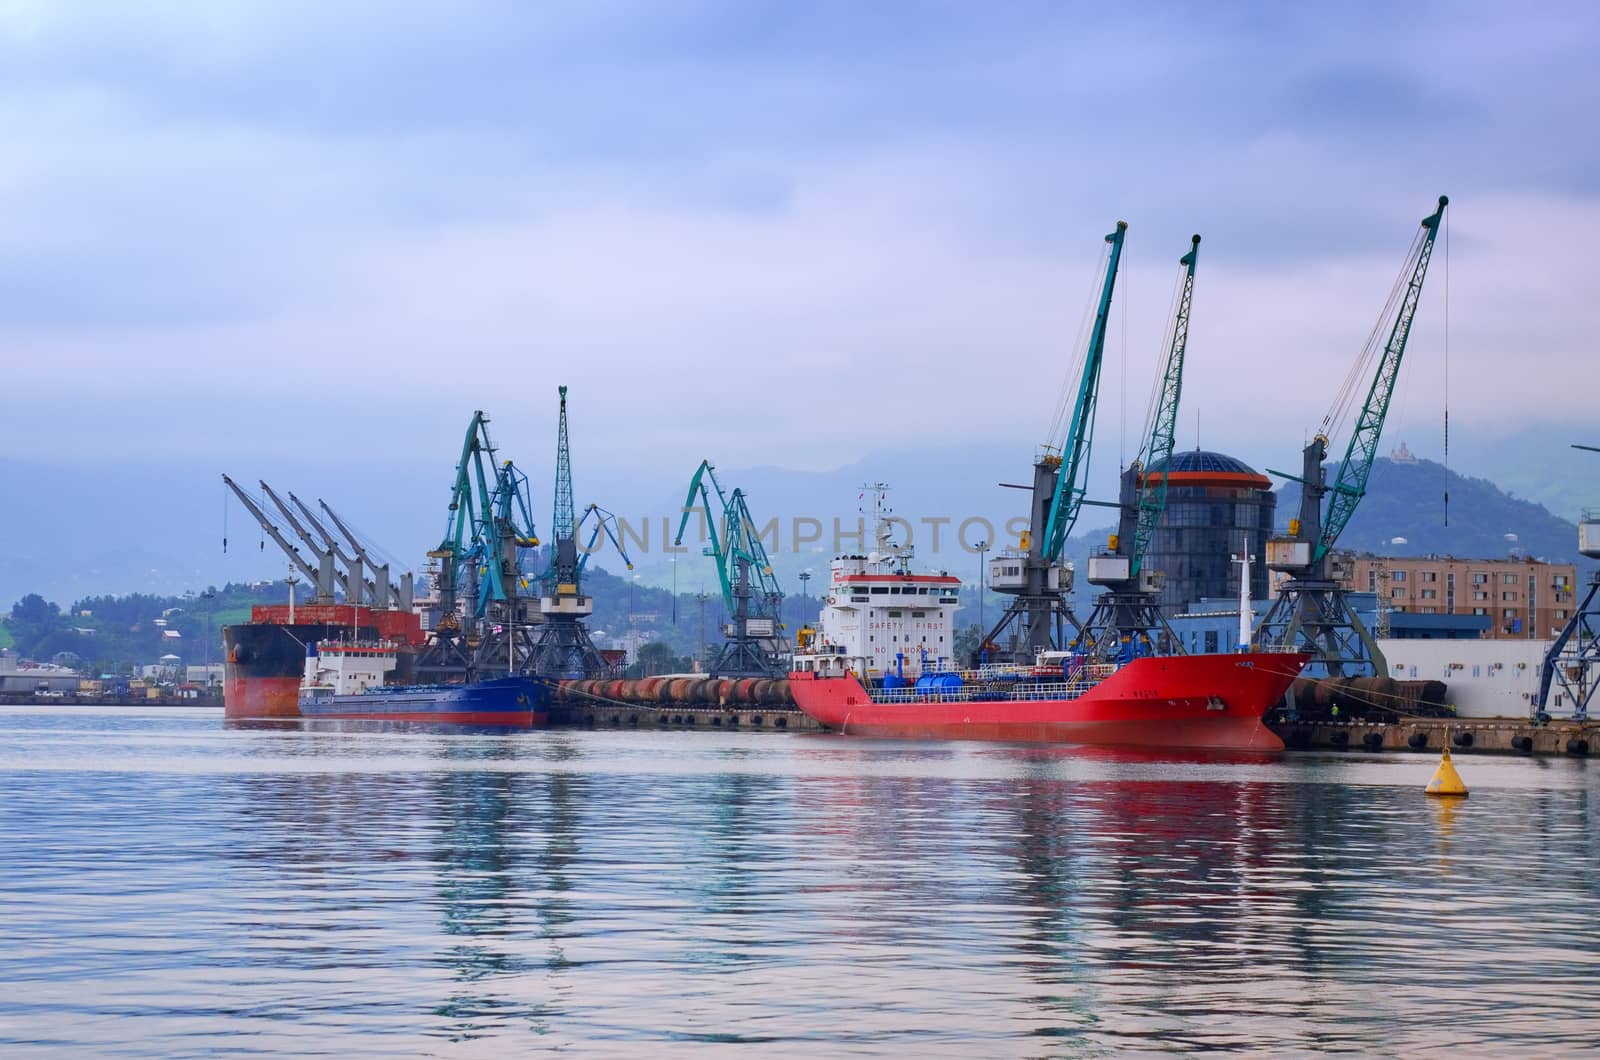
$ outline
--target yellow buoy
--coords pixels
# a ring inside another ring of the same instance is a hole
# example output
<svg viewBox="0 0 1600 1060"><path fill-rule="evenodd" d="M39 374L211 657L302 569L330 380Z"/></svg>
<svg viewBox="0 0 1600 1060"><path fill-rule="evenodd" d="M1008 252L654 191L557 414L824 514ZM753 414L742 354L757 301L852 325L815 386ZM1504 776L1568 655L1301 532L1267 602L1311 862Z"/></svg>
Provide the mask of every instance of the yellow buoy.
<svg viewBox="0 0 1600 1060"><path fill-rule="evenodd" d="M1448 747L1443 752L1439 765L1426 787L1425 794L1432 796L1466 797L1469 793L1463 781L1453 765Z"/></svg>

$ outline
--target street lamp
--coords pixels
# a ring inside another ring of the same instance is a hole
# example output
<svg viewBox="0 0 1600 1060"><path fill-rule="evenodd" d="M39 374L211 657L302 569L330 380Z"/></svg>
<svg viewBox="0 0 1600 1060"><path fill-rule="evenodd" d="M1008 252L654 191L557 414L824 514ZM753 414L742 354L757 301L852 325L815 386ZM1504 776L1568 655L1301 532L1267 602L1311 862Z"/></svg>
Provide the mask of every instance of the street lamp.
<svg viewBox="0 0 1600 1060"><path fill-rule="evenodd" d="M980 577L978 601L979 609L979 618L980 640L978 651L980 662L982 658L983 641L986 634L986 629L984 621L985 566L984 558L989 546L988 540L981 540L974 545L980 557L979 568Z"/></svg>
<svg viewBox="0 0 1600 1060"><path fill-rule="evenodd" d="M208 589L201 594L200 598L206 602L205 664L204 669L206 689L208 696L211 692L213 687L212 673L210 669L211 663L212 633L212 602L216 594Z"/></svg>

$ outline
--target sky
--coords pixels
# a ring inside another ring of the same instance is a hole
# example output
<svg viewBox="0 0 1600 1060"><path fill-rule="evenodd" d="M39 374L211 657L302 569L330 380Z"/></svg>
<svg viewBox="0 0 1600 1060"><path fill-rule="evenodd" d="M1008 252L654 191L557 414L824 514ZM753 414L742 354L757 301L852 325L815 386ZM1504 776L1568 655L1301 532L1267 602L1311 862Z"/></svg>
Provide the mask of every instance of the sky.
<svg viewBox="0 0 1600 1060"><path fill-rule="evenodd" d="M210 493L224 469L245 480L283 468L323 470L322 494L374 464L377 479L444 491L471 411L484 408L503 452L549 477L558 383L571 386L576 468L612 506L677 494L698 461L825 471L877 453L1015 444L1024 468L1069 374L1103 244L1117 219L1130 223L1102 390L1095 475L1106 484L1137 447L1180 255L1203 234L1179 439L1292 468L1378 315L1420 219L1448 194L1447 254L1435 257L1386 437L1437 458L1447 395L1453 444L1482 445L1551 423L1592 431L1600 310L1589 265L1600 240L1600 68L1591 60L1600 18L1592 4L1388 4L754 3L113 3L0 0L0 359L0 450L8 460L100 475L158 466Z"/></svg>

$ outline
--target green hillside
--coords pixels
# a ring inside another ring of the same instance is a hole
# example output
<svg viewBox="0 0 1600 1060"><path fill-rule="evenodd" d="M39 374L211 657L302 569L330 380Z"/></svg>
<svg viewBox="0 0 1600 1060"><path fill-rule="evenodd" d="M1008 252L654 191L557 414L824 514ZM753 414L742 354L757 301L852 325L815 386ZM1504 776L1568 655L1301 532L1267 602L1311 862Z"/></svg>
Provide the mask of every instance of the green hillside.
<svg viewBox="0 0 1600 1060"><path fill-rule="evenodd" d="M186 666L222 661L221 627L247 619L253 604L287 601L287 585L281 583L236 585L173 596L135 593L121 596L92 596L75 601L67 610L32 593L15 602L0 629L0 646L11 642L23 657L43 660L59 659L86 672L126 674L139 665L154 663L164 654L177 654Z"/></svg>

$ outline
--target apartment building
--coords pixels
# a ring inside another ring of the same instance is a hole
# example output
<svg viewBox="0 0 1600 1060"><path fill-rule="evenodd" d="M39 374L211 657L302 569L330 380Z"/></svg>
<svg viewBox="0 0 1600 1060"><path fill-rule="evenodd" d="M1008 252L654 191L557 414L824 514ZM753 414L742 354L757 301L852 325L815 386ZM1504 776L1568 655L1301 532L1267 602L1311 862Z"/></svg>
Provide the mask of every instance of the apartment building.
<svg viewBox="0 0 1600 1060"><path fill-rule="evenodd" d="M1347 590L1373 592L1390 612L1487 616L1491 621L1484 636L1495 639L1548 639L1558 634L1576 606L1577 566L1517 558L1491 560L1444 557L1387 557L1352 554L1334 565Z"/></svg>

